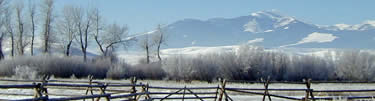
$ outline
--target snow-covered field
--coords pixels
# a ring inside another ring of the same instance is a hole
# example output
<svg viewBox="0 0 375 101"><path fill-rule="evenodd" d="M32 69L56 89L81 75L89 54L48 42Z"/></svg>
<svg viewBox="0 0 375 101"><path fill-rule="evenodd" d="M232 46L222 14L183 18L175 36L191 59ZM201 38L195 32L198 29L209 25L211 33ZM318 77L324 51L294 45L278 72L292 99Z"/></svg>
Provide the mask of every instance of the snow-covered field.
<svg viewBox="0 0 375 101"><path fill-rule="evenodd" d="M216 82L211 83L195 81L188 83L172 81L147 80L146 80L139 80L138 83L146 84L147 82L150 86L159 87L188 87L186 88L193 87L216 87L220 84ZM375 89L375 84L368 83L364 84L349 84L345 83L341 84L333 83L321 83L319 84L312 84L312 89L317 90L344 90ZM34 93L33 89L0 89L0 99L17 99L32 98L33 93ZM64 95L77 96L85 94L85 87L78 89L74 90L67 88L60 89L52 88L48 88L48 93L52 94L50 98L64 97L62 96L57 96L53 94ZM258 95L242 94L243 93L228 92L229 96L236 101L262 100L262 96ZM316 97L337 96L337 97L342 96L370 96L375 94L373 93L363 92L365 93L336 93L332 94L322 93L314 93ZM227 83L227 87L234 88L263 88L263 84L238 83ZM275 84L270 84L268 88L283 88L302 89L306 88L305 85L297 84L289 84L277 83ZM271 91L270 94L274 94L288 96L298 97L300 98L304 96L305 92L277 92ZM21 84L31 84L31 82L10 82L0 81L0 85ZM99 81L117 83L130 83L129 80L96 80ZM175 92L178 91L173 89L169 90L150 89L150 92ZM113 87L108 87L107 90L128 90L131 88L127 87L117 88ZM217 92L213 89L211 90L191 90L194 92ZM167 95L153 95L150 97L163 97ZM273 100L280 101L287 101L287 100L272 98ZM169 97L180 97L183 95L173 95ZM192 95L187 95L184 97L195 97ZM94 91L95 94L99 94L99 91ZM25 94L28 96L22 95L16 95L19 94ZM10 95L3 95L5 94L12 94ZM139 90L141 88L136 88ZM110 91L106 93L111 93Z"/></svg>

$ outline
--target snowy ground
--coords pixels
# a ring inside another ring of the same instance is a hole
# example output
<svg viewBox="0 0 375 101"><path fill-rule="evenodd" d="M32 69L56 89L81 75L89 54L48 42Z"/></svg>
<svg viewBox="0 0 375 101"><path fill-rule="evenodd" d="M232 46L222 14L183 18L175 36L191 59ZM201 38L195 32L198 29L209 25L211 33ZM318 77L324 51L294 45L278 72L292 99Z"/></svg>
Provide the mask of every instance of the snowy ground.
<svg viewBox="0 0 375 101"><path fill-rule="evenodd" d="M194 81L191 83L187 83L172 81L168 81L146 80L139 80L138 83L142 82L144 84L148 83L152 86L171 87L188 87L186 88L193 87L217 87L219 83L210 83ZM375 89L375 84L348 84L326 83L321 84L312 84L312 89L317 90L342 90L347 89L345 90L352 89ZM33 89L0 89L0 99L17 99L32 98L33 93ZM86 87L79 90L74 90L67 88L59 89L53 88L49 88L48 91L51 94L71 96L75 96L84 95ZM229 96L232 97L236 101L262 100L262 96L245 94L232 92L228 92ZM370 96L375 94L375 93L337 93L333 94L321 93L314 93L316 97L321 97L329 95L330 96ZM259 84L237 83L228 83L226 87L241 88L263 88L263 84ZM274 84L270 84L268 88L283 88L304 89L306 85L296 84L285 84L278 83ZM287 96L300 97L304 96L305 92L270 92L270 94L274 94ZM0 85L15 84L31 84L31 82L8 82L0 81ZM125 83L129 83L129 80L99 80L101 81L110 82ZM175 92L178 90L169 90L151 89L150 92ZM127 87L119 88L109 87L108 90L128 90L131 88ZM216 92L216 90L193 90L193 92ZM163 97L167 95L157 95L153 95L150 97ZM62 96L50 95L51 98L64 97ZM286 100L272 98L273 100L280 101L288 101ZM181 95L173 95L170 97L181 97ZM95 95L99 93L99 91L94 91ZM188 95L184 97L194 97L193 95L189 96ZM28 96L22 95L16 95L19 94L25 94ZM3 95L5 94L12 94L10 95ZM139 89L141 88L136 88ZM106 92L109 93L111 92Z"/></svg>

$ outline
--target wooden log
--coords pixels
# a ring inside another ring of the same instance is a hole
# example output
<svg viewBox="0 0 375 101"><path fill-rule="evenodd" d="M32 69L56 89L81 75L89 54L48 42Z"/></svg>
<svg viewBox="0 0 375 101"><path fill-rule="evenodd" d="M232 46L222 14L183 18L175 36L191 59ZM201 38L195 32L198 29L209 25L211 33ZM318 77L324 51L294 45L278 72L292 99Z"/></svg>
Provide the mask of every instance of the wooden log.
<svg viewBox="0 0 375 101"><path fill-rule="evenodd" d="M101 94L106 94L105 90L106 90L108 84L104 84L104 86L102 87L100 87L100 94L103 95ZM110 101L110 100L109 96L107 96L105 97L106 101ZM101 97L98 97L96 101L99 101Z"/></svg>
<svg viewBox="0 0 375 101"><path fill-rule="evenodd" d="M130 93L136 93L137 92L136 88L135 84L136 86L137 78L135 77L134 76L131 80L131 84L133 85L131 89L132 89L132 92ZM136 100L137 96L138 95L134 96L135 97L131 100Z"/></svg>
<svg viewBox="0 0 375 101"><path fill-rule="evenodd" d="M306 85L307 91L306 89L306 94L304 98L304 101L308 101L309 99L313 99L311 100L315 101L313 93L313 90L311 88L311 79L304 79L304 81ZM310 97L312 98L309 98Z"/></svg>
<svg viewBox="0 0 375 101"><path fill-rule="evenodd" d="M74 97L60 98L49 98L49 101L60 101L73 100L77 100L88 99L95 98L104 97L108 97L112 95L108 94L95 94L93 95L84 96Z"/></svg>
<svg viewBox="0 0 375 101"><path fill-rule="evenodd" d="M221 85L221 89L220 87L221 90L218 101L222 101L224 93L226 89L225 87L226 85L226 80L224 79L223 81L220 77L219 79L221 82L220 81Z"/></svg>
<svg viewBox="0 0 375 101"><path fill-rule="evenodd" d="M198 98L194 97L184 97L184 99L198 99L202 98L200 99L215 99L215 96L209 96L207 97L202 97ZM165 98L161 98L155 97L157 98L151 98L154 99L183 99L182 97L171 97Z"/></svg>
<svg viewBox="0 0 375 101"><path fill-rule="evenodd" d="M301 98L297 98L284 96L279 95L269 94L270 96L274 97L287 99L292 100L303 100ZM262 93L247 91L237 90L227 89L227 90L235 92L245 93L259 95L264 95L264 93Z"/></svg>
<svg viewBox="0 0 375 101"><path fill-rule="evenodd" d="M182 101L184 101L186 90L186 84L183 90Z"/></svg>
<svg viewBox="0 0 375 101"><path fill-rule="evenodd" d="M172 95L174 94L170 94L166 96L165 95L164 99L161 99L161 101L171 96ZM183 90L184 89L181 89L175 92L176 93L177 93Z"/></svg>
<svg viewBox="0 0 375 101"><path fill-rule="evenodd" d="M183 87L161 87L153 86L149 86L150 89L185 89ZM216 89L219 87L188 87L186 89Z"/></svg>
<svg viewBox="0 0 375 101"><path fill-rule="evenodd" d="M85 94L86 95L88 95L89 92L91 92L91 95L94 95L92 87L87 87ZM89 81L89 85L92 85L93 76L91 75L88 76ZM94 98L92 98L92 101L94 101ZM83 101L87 100L85 99L83 99Z"/></svg>
<svg viewBox="0 0 375 101"><path fill-rule="evenodd" d="M268 89L266 90L271 91L305 91L308 89L269 89L271 88ZM228 87L225 89L239 90L250 90L263 91L267 89L261 89L253 88L228 88ZM375 89L374 90L375 92Z"/></svg>
<svg viewBox="0 0 375 101"><path fill-rule="evenodd" d="M268 96L269 101L272 101L270 95L269 97L268 86L270 80L270 76L268 76L267 80L265 80L261 79L261 81L265 82L263 84L265 88L264 92L263 99L262 101L265 101L266 96Z"/></svg>
<svg viewBox="0 0 375 101"><path fill-rule="evenodd" d="M11 88L18 89L30 88L34 88L37 86L34 84L22 84L20 85L0 85L0 88L3 89L7 89Z"/></svg>
<svg viewBox="0 0 375 101"><path fill-rule="evenodd" d="M215 97L217 97L213 100L216 101L219 93L220 85L219 83L216 90L216 91Z"/></svg>
<svg viewBox="0 0 375 101"><path fill-rule="evenodd" d="M145 87L146 92L145 90L146 96L145 100L146 98L146 100L151 99L149 89L149 84L147 83Z"/></svg>
<svg viewBox="0 0 375 101"><path fill-rule="evenodd" d="M131 93L131 94L117 95L113 95L108 98L113 99L122 98L126 98L133 97L139 95L143 95L146 93Z"/></svg>
<svg viewBox="0 0 375 101"><path fill-rule="evenodd" d="M148 94L159 95L170 94L181 95L185 93L181 93L167 92L151 92ZM189 93L189 92L184 94L188 95L197 94L202 94L206 95L213 94L211 95L215 94L215 95L218 93L214 92L201 92Z"/></svg>
<svg viewBox="0 0 375 101"><path fill-rule="evenodd" d="M143 85L141 88L141 92L144 93L145 93L145 87ZM140 101L139 100L141 97L142 96L137 96L136 99L136 101ZM140 84L142 84L141 82Z"/></svg>

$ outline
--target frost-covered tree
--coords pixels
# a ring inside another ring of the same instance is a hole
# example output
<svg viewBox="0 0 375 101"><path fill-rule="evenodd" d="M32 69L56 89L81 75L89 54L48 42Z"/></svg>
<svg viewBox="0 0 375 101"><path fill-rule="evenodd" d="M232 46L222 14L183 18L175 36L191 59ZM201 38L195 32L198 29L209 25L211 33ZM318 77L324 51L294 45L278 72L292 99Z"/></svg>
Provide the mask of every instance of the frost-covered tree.
<svg viewBox="0 0 375 101"><path fill-rule="evenodd" d="M36 7L35 3L31 0L29 0L29 9L28 7L29 12L29 16L31 32L32 36L31 34L31 40L30 53L33 57L34 54L34 45L35 35L36 27L36 23L35 19L37 18L35 18L36 12Z"/></svg>
<svg viewBox="0 0 375 101"><path fill-rule="evenodd" d="M64 45L64 51L66 56L70 56L70 50L72 46L73 42L73 41L75 38L77 33L77 29L74 24L75 24L74 19L74 11L76 8L74 6L70 5L66 5L65 7L64 5L62 17L59 21L58 27L58 31L62 34L59 35L63 36L60 38L61 41Z"/></svg>
<svg viewBox="0 0 375 101"><path fill-rule="evenodd" d="M41 15L43 18L43 28L42 32L43 38L43 51L44 53L48 53L49 51L50 44L52 41L52 34L51 36L52 28L53 14L52 14L54 6L54 0L44 0L41 5Z"/></svg>
<svg viewBox="0 0 375 101"><path fill-rule="evenodd" d="M0 60L4 59L5 55L4 57L3 46L3 41L6 36L7 33L5 24L6 22L6 15L5 10L7 10L7 5L5 0L0 0Z"/></svg>
<svg viewBox="0 0 375 101"><path fill-rule="evenodd" d="M162 44L165 44L166 40L165 30L164 30L160 24L159 24L155 31L155 33L153 33L153 37L152 38L153 44L155 44L157 48L156 50L157 52L157 57L159 60L160 61L162 60L160 56L160 49Z"/></svg>

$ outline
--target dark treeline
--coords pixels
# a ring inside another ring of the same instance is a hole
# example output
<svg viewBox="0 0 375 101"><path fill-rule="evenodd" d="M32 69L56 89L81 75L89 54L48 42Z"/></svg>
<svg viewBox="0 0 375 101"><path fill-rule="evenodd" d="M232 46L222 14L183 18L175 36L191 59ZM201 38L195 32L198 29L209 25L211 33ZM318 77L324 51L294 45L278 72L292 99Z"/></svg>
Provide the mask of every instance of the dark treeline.
<svg viewBox="0 0 375 101"><path fill-rule="evenodd" d="M0 76L38 75L49 74L58 77L70 77L72 74L79 78L93 75L97 78L123 79L135 76L142 79L173 80L183 80L187 81L194 80L211 81L221 77L230 80L245 80L256 81L270 76L272 80L279 81L300 81L305 78L311 78L317 81L373 81L375 69L374 70L375 55L365 51L357 50L350 50L334 51L328 52L323 56L288 54L281 52L267 51L262 48L244 45L235 52L228 52L207 54L203 54L195 56L187 55L177 55L164 58L163 62L140 63L136 65L130 65L119 61L115 62L107 58L100 58L85 62L83 60L72 57L60 57L44 56L22 57L4 60L0 62ZM38 77L36 76L28 76L31 77Z"/></svg>

